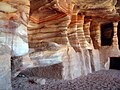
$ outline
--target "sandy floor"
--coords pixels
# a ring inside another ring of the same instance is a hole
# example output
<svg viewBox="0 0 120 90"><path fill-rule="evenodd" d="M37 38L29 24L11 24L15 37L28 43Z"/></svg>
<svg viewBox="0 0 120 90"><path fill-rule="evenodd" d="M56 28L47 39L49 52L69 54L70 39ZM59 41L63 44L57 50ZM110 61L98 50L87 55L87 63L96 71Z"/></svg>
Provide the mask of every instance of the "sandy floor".
<svg viewBox="0 0 120 90"><path fill-rule="evenodd" d="M41 84L35 81L40 78L36 77L17 77L12 80L12 84L13 90L120 90L120 71L115 70L111 70L105 71L106 70L102 70L91 74L89 74L86 76L84 76L77 78L76 79L67 81L68 80L58 80L50 79L46 79L45 85L41 85Z"/></svg>

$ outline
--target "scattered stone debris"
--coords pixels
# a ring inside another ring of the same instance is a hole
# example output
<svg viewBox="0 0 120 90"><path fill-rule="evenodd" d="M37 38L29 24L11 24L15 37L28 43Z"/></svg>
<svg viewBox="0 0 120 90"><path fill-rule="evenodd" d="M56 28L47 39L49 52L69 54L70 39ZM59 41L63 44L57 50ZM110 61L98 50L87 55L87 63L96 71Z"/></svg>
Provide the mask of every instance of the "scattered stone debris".
<svg viewBox="0 0 120 90"><path fill-rule="evenodd" d="M12 80L12 84L13 90L120 90L120 71L116 70L103 70L99 71L89 74L86 76L82 76L78 78L71 80L59 80L47 78L46 79L35 77L24 78L22 77L17 77Z"/></svg>
<svg viewBox="0 0 120 90"><path fill-rule="evenodd" d="M36 80L36 83L41 85L45 85L46 81L45 79L41 78L40 78Z"/></svg>
<svg viewBox="0 0 120 90"><path fill-rule="evenodd" d="M25 77L27 76L21 73L20 73L16 76L19 77Z"/></svg>
<svg viewBox="0 0 120 90"><path fill-rule="evenodd" d="M27 81L32 84L37 84L34 79L32 79Z"/></svg>

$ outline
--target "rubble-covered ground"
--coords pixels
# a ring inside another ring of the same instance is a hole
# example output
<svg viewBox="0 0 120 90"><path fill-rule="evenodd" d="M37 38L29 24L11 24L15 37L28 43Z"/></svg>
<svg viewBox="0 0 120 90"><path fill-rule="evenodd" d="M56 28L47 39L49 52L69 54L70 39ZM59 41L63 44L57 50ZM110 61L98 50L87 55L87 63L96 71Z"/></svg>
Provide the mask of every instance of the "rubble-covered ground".
<svg viewBox="0 0 120 90"><path fill-rule="evenodd" d="M63 80L47 79L49 78L45 79L36 77L30 77L23 75L18 75L20 76L13 79L12 80L12 84L13 90L120 90L120 71L118 70L100 70L102 71L98 71L91 74L89 74L86 76L82 76L78 78L71 80Z"/></svg>

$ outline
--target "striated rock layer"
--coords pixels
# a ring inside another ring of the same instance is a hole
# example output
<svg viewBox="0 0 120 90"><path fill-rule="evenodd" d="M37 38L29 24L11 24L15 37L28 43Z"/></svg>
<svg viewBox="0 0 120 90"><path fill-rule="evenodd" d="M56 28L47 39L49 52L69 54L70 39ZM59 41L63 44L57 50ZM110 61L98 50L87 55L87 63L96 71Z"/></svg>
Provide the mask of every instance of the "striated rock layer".
<svg viewBox="0 0 120 90"><path fill-rule="evenodd" d="M52 0L48 1L48 0L43 1L35 0L31 0L30 18L28 28L28 36L29 48L31 48L35 51L31 54L30 53L30 58L33 60L34 57L31 55L39 52L43 52L47 54L49 51L49 57L44 58L44 56L42 56L35 58L38 62L36 63L42 63L42 59L43 60L47 59L48 61L45 62L49 62L54 56L53 52L54 53L56 53L62 50L63 54L59 55L57 55L56 61L58 61L62 62L63 66L63 79L72 79L77 77L81 75L85 75L94 71L96 71L104 68L104 66L110 56L119 56L119 51L118 48L111 49L116 51L118 51L118 52L111 51L115 54L113 55L109 53L111 45L108 50L108 54L103 51L106 51L102 45L101 47L101 24L107 23L109 22L113 22L115 29L114 27L113 46L118 47L117 43L118 43L117 37L116 35L117 31L116 24L117 26L117 21L119 21L119 16L116 10L115 4L116 5L117 4L117 0L104 0L99 1L93 0L88 1L78 0L63 0L62 2L59 0ZM63 48L60 48L56 50L52 49L50 50L44 49L48 47L49 47L47 43L53 43L58 44Z"/></svg>
<svg viewBox="0 0 120 90"><path fill-rule="evenodd" d="M81 0L29 0L1 0L0 3L0 45L7 45L10 49L9 55L16 58L16 57L21 56L25 59L25 56L29 58L28 62L23 59L23 64L29 62L31 67L36 67L43 66L44 69L48 66L54 67L54 64L62 64L59 73L62 79L73 79L78 77L82 75L87 75L87 74L97 70L104 69L106 63L110 57L117 57L120 55L119 48L117 32L117 26L120 19L119 13L116 11L119 11L119 0L85 0L87 1ZM113 23L113 31L112 42L111 46L101 46L101 24L105 24L107 23ZM14 67L15 71L22 69L19 67ZM48 76L50 74L48 71ZM27 67L23 65L23 67ZM51 68L47 70L51 70Z"/></svg>
<svg viewBox="0 0 120 90"><path fill-rule="evenodd" d="M27 29L27 25L26 27L28 20L29 12L30 8L29 7L30 3L29 0L0 0L0 67L0 90L12 90L11 87L11 62L10 58L16 56L16 57L21 56L29 52L28 44ZM18 68L14 68L15 70Z"/></svg>

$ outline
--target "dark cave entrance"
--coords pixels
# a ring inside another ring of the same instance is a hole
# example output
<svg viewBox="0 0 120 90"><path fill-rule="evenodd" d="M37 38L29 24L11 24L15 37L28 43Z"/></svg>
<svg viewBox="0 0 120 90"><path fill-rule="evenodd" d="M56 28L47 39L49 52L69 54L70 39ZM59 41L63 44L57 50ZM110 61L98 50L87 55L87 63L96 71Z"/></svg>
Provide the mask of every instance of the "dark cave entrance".
<svg viewBox="0 0 120 90"><path fill-rule="evenodd" d="M120 57L110 57L110 69L113 69L120 70Z"/></svg>
<svg viewBox="0 0 120 90"><path fill-rule="evenodd" d="M118 27L118 31L117 29L118 33L117 31L118 36L118 40L119 48L120 50L120 22L119 20Z"/></svg>
<svg viewBox="0 0 120 90"><path fill-rule="evenodd" d="M113 30L113 23L111 21L110 23L106 23L101 25L101 45L104 46L108 46L112 45L112 40L114 31Z"/></svg>

